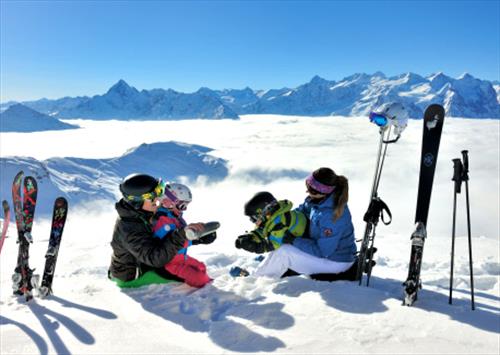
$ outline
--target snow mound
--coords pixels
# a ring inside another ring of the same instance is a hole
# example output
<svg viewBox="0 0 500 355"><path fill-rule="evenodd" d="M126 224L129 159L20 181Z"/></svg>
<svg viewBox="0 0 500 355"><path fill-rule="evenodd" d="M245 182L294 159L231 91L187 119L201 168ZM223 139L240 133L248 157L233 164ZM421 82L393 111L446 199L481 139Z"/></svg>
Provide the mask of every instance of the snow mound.
<svg viewBox="0 0 500 355"><path fill-rule="evenodd" d="M87 159L71 157L53 158L41 161L28 157L12 157L0 158L1 175L0 184L1 199L11 200L11 184L18 171L23 170L26 176L31 175L37 179L39 190L38 194L37 215L51 213L53 200L58 196L65 196L71 204L104 200L113 201L119 197L118 186L123 177L136 172L145 173L168 180L188 180L193 181L199 179L209 182L222 180L228 173L225 160L208 155L211 149L203 146L186 144L177 142L164 142L151 144L143 144L128 151L120 157L109 159Z"/></svg>

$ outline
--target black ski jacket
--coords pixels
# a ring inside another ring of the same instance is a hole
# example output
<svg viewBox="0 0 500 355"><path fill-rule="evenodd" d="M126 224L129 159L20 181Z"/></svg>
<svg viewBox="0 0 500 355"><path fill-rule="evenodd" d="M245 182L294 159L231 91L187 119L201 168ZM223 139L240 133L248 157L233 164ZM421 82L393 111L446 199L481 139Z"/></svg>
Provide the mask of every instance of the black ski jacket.
<svg viewBox="0 0 500 355"><path fill-rule="evenodd" d="M185 235L183 230L176 230L167 238L154 238L151 221L153 213L141 210L136 210L122 199L115 206L119 216L116 221L111 244L113 251L109 273L111 278L117 278L124 281L129 281L136 278L146 271L152 269L163 269L164 265L172 260L179 250L183 248L185 240Z"/></svg>

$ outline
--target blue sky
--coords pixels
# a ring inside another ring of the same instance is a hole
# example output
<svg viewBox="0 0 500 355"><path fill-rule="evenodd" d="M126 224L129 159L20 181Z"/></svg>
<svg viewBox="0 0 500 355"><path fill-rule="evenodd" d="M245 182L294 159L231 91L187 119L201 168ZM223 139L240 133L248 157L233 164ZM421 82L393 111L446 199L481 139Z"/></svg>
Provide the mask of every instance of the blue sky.
<svg viewBox="0 0 500 355"><path fill-rule="evenodd" d="M203 86L215 89L250 87L256 89L294 87L309 81L315 74L330 80L338 80L358 72L372 73L380 70L389 76L409 72L425 75L440 71L455 78L466 71L481 79L500 80L500 1L213 1L17 1L1 0L0 66L1 74L1 101L102 94L121 78L138 89L169 88L184 92L192 92Z"/></svg>

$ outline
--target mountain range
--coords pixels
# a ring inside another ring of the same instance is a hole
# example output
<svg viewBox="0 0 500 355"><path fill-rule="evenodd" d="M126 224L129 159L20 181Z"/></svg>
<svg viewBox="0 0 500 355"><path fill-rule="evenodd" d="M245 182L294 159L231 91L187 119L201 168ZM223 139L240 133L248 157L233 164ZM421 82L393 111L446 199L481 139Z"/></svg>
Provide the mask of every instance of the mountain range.
<svg viewBox="0 0 500 355"><path fill-rule="evenodd" d="M243 114L272 114L314 116L340 115L345 116L364 116L384 102L399 101L406 105L412 118L421 118L426 107L433 102L444 105L448 116L471 118L500 118L500 85L495 81L480 80L469 74L464 74L458 78L452 78L442 73L433 74L426 77L413 73L407 73L387 78L381 71L371 75L362 73L350 76L338 81L324 79L318 76L313 77L311 81L295 88L286 88L266 90L255 90L250 88L217 90L202 88L193 93L182 93L169 89L138 90L121 79L104 94L91 97L66 97L55 100L44 99L22 103L27 106L42 113L60 118L117 119L125 120L134 119L153 119L157 120L194 118L217 119L227 118L236 119ZM13 103L2 104L4 110Z"/></svg>

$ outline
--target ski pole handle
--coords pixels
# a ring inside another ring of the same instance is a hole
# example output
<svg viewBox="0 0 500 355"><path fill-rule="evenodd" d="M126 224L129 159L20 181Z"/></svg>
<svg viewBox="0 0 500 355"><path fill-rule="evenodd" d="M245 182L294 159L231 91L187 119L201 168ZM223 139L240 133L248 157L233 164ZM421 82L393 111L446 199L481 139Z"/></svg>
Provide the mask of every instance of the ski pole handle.
<svg viewBox="0 0 500 355"><path fill-rule="evenodd" d="M462 171L463 176L462 178L464 182L465 181L469 180L468 174L469 170L469 163L468 154L468 150L464 150L460 153L462 153L463 163L463 173Z"/></svg>
<svg viewBox="0 0 500 355"><path fill-rule="evenodd" d="M461 188L463 171L463 166L461 160L457 158L453 159L452 159L454 166L454 172L452 180L453 181L455 182L455 193L459 193L461 192Z"/></svg>

